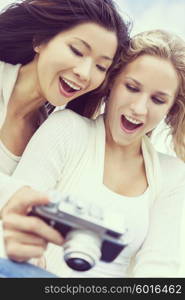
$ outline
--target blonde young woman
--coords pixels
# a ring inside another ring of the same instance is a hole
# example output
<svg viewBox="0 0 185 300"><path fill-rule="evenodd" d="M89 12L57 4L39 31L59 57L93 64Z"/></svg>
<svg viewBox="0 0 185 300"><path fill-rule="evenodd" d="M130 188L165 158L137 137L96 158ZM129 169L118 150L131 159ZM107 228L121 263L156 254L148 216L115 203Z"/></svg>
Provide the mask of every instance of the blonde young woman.
<svg viewBox="0 0 185 300"><path fill-rule="evenodd" d="M128 56L123 59L122 65L119 75L115 78L108 98L104 100L106 104L105 113L94 120L89 120L69 110L56 112L42 125L30 142L12 178L24 180L32 187L44 191L56 189L63 195L69 195L89 201L100 206L105 213L111 211L116 219L121 214L128 229L126 237L127 245L113 262L107 263L100 261L91 270L84 272L73 271L61 263L61 249L54 246L49 247L46 253L47 263L47 268L62 277L68 276L73 277L127 277L132 262L132 276L140 277L178 277L181 273L181 264L183 253L181 225L182 225L185 188L185 167L182 160L155 151L148 136L164 117L170 127L174 142L174 146L178 156L184 160L184 143L183 134L185 118L185 43L176 36L160 30L143 32L132 39ZM5 249L9 257L17 261L23 261L33 257L38 257L43 254L47 243L46 232L52 230L41 219L25 215L35 203L30 197L30 203L20 200L16 202L14 196L4 208L2 215L3 220ZM48 203L43 199L39 204Z"/></svg>

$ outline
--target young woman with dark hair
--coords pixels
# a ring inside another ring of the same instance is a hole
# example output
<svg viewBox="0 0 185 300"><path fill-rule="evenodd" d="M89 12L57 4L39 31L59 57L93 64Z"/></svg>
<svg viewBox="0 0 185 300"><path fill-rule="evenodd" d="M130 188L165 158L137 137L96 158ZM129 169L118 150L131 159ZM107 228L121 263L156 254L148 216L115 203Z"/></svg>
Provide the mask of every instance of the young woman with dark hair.
<svg viewBox="0 0 185 300"><path fill-rule="evenodd" d="M21 184L12 180L10 176L16 167L27 144L34 133L55 107L65 105L75 99L75 104L67 105L74 111L88 117L92 117L100 105L102 97L106 95L109 83L119 64L121 50L128 48L128 28L117 11L112 0L23 0L10 6L0 14L0 138L0 208L8 198L9 185L14 186L16 191Z"/></svg>
<svg viewBox="0 0 185 300"><path fill-rule="evenodd" d="M129 25L124 22L115 7L114 1L110 0L61 0L25 0L21 2L13 4L7 9L0 14L0 38L1 42L0 49L0 61L6 62L12 64L17 64L26 65L34 60L36 52L35 49L38 45L46 44L58 34L69 30L78 25L91 23L96 24L107 31L114 33L116 37L117 45L113 60L113 64L108 64L109 68L106 68L106 80L101 84L97 85L97 89L92 93L89 91L84 91L72 98L77 100L74 105L70 105L70 108L83 115L91 117L100 104L100 100L107 90L106 86L112 71L116 68L120 58L120 53L121 49L127 48L129 39L128 34ZM105 44L101 43L102 51L107 48ZM92 40L91 32L89 32L89 38ZM88 92L83 98L82 95ZM61 47L61 56L63 56ZM51 109L55 107L50 106ZM96 37L94 42L96 43ZM96 94L96 100L94 97ZM49 101L49 99L44 99Z"/></svg>

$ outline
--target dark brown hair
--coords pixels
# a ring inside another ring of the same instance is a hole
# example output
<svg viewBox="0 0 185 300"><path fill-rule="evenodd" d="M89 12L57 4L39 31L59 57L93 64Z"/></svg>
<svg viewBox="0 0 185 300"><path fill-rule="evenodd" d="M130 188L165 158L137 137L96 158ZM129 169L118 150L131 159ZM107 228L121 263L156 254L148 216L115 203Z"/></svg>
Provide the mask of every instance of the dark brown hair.
<svg viewBox="0 0 185 300"><path fill-rule="evenodd" d="M0 60L13 64L19 63L24 65L33 60L35 53L33 47L47 42L60 32L67 30L77 25L87 22L92 22L100 25L108 30L116 33L118 42L118 46L113 63L109 70L104 83L94 91L87 93L72 101L68 104L68 108L88 117L92 116L98 108L101 102L102 97L107 93L107 87L118 65L122 51L127 49L129 37L129 25L124 22L118 12L112 0L23 0L10 6L0 14ZM51 110L53 109L51 105Z"/></svg>

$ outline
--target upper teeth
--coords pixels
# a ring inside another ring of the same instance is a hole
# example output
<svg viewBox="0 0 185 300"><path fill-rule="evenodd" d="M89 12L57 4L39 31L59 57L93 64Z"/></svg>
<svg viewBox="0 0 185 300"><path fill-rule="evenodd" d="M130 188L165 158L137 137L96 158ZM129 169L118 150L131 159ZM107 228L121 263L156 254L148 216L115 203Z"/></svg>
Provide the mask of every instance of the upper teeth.
<svg viewBox="0 0 185 300"><path fill-rule="evenodd" d="M123 116L130 122L134 124L141 124L141 122L137 120L132 118L125 115Z"/></svg>
<svg viewBox="0 0 185 300"><path fill-rule="evenodd" d="M67 80L63 78L62 78L65 83L69 85L69 86L75 90L80 90L81 88L80 87L75 85L75 84L70 82Z"/></svg>

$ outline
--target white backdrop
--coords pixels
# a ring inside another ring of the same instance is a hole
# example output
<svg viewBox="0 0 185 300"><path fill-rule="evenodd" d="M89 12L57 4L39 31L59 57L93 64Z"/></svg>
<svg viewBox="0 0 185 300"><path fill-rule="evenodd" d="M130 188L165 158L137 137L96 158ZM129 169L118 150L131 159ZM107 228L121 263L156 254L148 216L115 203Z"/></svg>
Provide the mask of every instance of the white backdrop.
<svg viewBox="0 0 185 300"><path fill-rule="evenodd" d="M185 38L185 0L157 0L153 1L147 0L115 0L122 13L123 17L130 17L133 21L134 25L132 33L134 34L138 32L150 29L162 28L168 30L173 31ZM0 0L0 10L9 4L17 0Z"/></svg>

